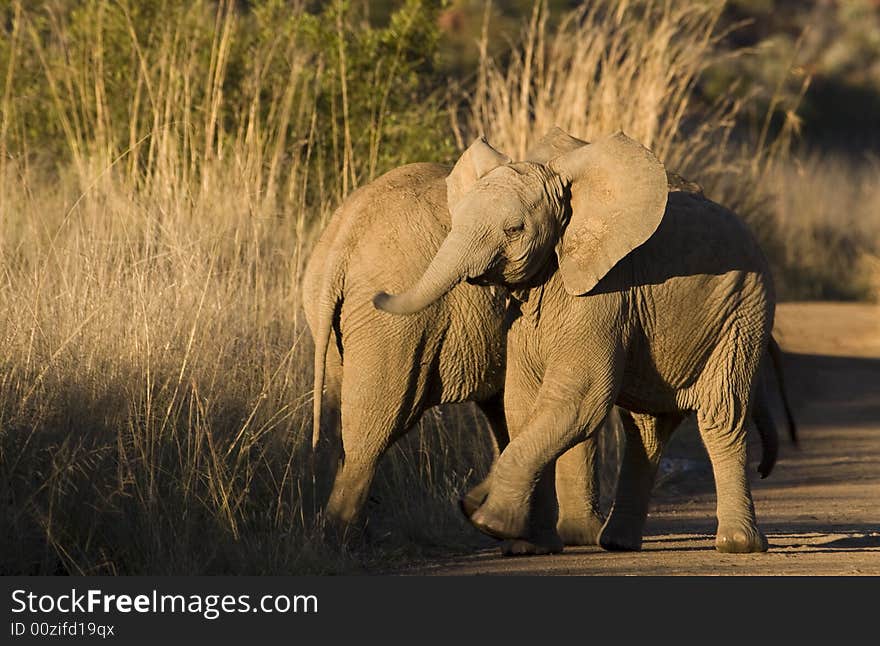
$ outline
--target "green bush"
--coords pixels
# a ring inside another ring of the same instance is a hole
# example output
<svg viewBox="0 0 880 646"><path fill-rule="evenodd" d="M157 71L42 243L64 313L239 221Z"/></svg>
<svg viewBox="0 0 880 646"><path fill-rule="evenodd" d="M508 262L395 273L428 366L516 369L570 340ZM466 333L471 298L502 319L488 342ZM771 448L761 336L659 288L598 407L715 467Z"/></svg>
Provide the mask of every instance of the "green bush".
<svg viewBox="0 0 880 646"><path fill-rule="evenodd" d="M202 161L224 154L250 136L271 139L284 159L285 174L298 164L309 163L322 179L309 199L319 202L329 186L337 196L406 161L450 158L454 145L445 125L440 81L435 70L438 36L434 2L407 0L391 13L385 26L373 27L347 2L331 2L315 14L295 9L284 0L254 0L249 3L171 0L109 2L89 0L61 3L45 0L26 3L1 0L0 17L5 36L0 40L0 66L5 76L3 150L9 156L37 161L52 171L71 163L82 165L95 154L106 164L124 155L143 179L156 171L160 136L170 131L180 155L197 175Z"/></svg>

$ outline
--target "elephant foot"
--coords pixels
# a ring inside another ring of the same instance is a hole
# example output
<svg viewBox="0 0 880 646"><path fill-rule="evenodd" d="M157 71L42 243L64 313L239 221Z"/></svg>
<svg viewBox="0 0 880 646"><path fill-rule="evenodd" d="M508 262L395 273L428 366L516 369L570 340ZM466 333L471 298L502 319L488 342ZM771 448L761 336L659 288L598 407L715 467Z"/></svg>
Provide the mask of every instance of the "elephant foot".
<svg viewBox="0 0 880 646"><path fill-rule="evenodd" d="M605 551L640 551L642 546L642 527L639 523L617 517L612 513L602 530L599 539L599 544Z"/></svg>
<svg viewBox="0 0 880 646"><path fill-rule="evenodd" d="M600 535L604 522L600 515L593 515L583 518L560 518L557 524L557 531L564 545L573 546L598 545Z"/></svg>
<svg viewBox="0 0 880 646"><path fill-rule="evenodd" d="M755 525L747 523L731 523L720 525L716 536L715 546L717 551L724 553L744 553L765 552L768 548L768 542L766 537Z"/></svg>
<svg viewBox="0 0 880 646"><path fill-rule="evenodd" d="M509 509L495 509L487 502L474 511L469 518L471 523L482 532L494 538L501 539L522 539L528 536L526 517Z"/></svg>
<svg viewBox="0 0 880 646"><path fill-rule="evenodd" d="M473 515L485 501L489 492L489 488L488 481L484 481L467 492L459 501L459 505L462 512L469 521Z"/></svg>
<svg viewBox="0 0 880 646"><path fill-rule="evenodd" d="M562 539L557 535L549 536L542 540L526 540L518 539L506 541L502 544L501 553L504 556L531 556L555 554L561 553L564 547Z"/></svg>

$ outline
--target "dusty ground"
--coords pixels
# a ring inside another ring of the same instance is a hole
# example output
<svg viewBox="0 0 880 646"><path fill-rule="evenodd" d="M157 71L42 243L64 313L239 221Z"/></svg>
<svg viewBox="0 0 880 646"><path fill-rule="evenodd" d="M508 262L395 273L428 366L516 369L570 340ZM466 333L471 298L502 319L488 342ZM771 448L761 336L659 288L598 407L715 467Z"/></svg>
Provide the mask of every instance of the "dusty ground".
<svg viewBox="0 0 880 646"><path fill-rule="evenodd" d="M570 548L556 557L504 558L494 549L413 567L408 573L448 575L496 574L719 575L880 575L880 307L858 304L792 303L779 306L775 334L784 351L788 388L800 430L800 445L796 448L787 441L780 423L780 459L768 480L753 479L753 490L759 523L769 537L770 550L762 555L723 555L714 551L714 488L706 457L691 431L682 430L664 460L647 525L645 545L640 553L606 553L597 548Z"/></svg>

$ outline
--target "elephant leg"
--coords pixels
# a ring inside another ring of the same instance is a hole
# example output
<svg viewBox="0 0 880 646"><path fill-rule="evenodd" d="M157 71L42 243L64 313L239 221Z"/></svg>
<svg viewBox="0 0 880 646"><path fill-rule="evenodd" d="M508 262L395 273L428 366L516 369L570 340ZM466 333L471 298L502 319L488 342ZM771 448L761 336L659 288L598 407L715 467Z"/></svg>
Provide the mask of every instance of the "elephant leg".
<svg viewBox="0 0 880 646"><path fill-rule="evenodd" d="M385 365L378 363L365 364L347 356L343 371L342 404L342 440L344 455L342 465L337 473L325 512L329 528L344 538L356 535L362 529L364 508L379 460L391 444L405 433L423 412L423 402L419 392L414 393L407 376L409 370L381 370L391 376L383 382L381 396L376 391L375 371L363 366Z"/></svg>
<svg viewBox="0 0 880 646"><path fill-rule="evenodd" d="M563 551L564 544L556 528L558 523L559 511L557 503L555 487L555 465L551 462L540 476L531 497L530 512L526 537L505 541L501 549L502 554L506 556L519 556L542 555L558 553Z"/></svg>
<svg viewBox="0 0 880 646"><path fill-rule="evenodd" d="M597 543L604 520L599 509L599 497L597 447L595 440L590 438L570 449L557 460L555 470L555 492L539 504L550 509L556 504L551 500L554 495L558 503L557 532L565 545L592 545ZM477 404L490 422L499 455L510 440L504 411L503 392L490 399ZM463 512L468 518L483 503L490 489L490 480L488 475L480 484L470 490L461 501ZM511 553L541 553L547 546L536 546L531 552L526 544L510 546ZM549 542L556 545L555 538L551 536Z"/></svg>
<svg viewBox="0 0 880 646"><path fill-rule="evenodd" d="M530 497L526 531L521 535L505 542L501 549L502 554L508 556L539 555L562 552L563 543L556 529L559 509L557 503L555 487L555 466L551 461L540 474ZM505 409L510 441L520 435L525 429L534 409L540 390L541 382L539 376L513 358L509 363L509 368L505 381Z"/></svg>
<svg viewBox="0 0 880 646"><path fill-rule="evenodd" d="M505 415L503 390L489 399L475 403L484 414L489 424L495 446L496 455L500 454L509 442L509 434ZM488 475L479 484L469 490L463 497L460 502L463 513L469 518L485 499L490 489L490 479Z"/></svg>
<svg viewBox="0 0 880 646"><path fill-rule="evenodd" d="M589 378L565 365L554 370L548 368L527 422L518 433L511 412L522 409L522 401L511 395L509 379L507 383L508 421L511 432L511 442L493 465L491 489L484 503L471 517L471 522L485 533L503 539L528 539L533 528L530 522L531 517L549 519L552 514L532 510L533 494L545 491L538 486L548 467L564 452L593 434L610 409L616 385L613 377L616 362L610 359L600 363L612 372L595 379L592 384L572 383L572 376L577 380ZM537 500L543 504L548 503L542 493Z"/></svg>
<svg viewBox="0 0 880 646"><path fill-rule="evenodd" d="M716 535L716 549L721 552L742 553L766 551L768 545L766 538L757 526L754 506L747 475L746 435L742 419L734 422L708 419L698 414L698 421L701 434L712 464L716 487L718 528Z"/></svg>
<svg viewBox="0 0 880 646"><path fill-rule="evenodd" d="M504 543L501 548L503 555L535 555L561 552L563 545L556 530L558 512L554 480L555 476L554 465L550 462L536 480L535 488L530 492L529 513L524 531L517 537L497 537L515 539ZM540 378L531 371L519 369L518 363L514 360L509 363L505 384L503 420L507 431L506 437L495 436L502 456L506 450L510 441L522 431L532 413L540 386ZM493 470L479 487L481 494L470 499L476 506L463 503L462 507L469 518L478 510L494 487ZM497 420L499 411L496 403L490 409Z"/></svg>
<svg viewBox="0 0 880 646"><path fill-rule="evenodd" d="M331 534L346 541L359 536L363 528L363 510L375 472L379 456L372 453L346 458L337 474L325 511L327 529Z"/></svg>
<svg viewBox="0 0 880 646"><path fill-rule="evenodd" d="M641 549L644 526L648 514L649 504L657 469L664 447L683 417L678 413L656 416L632 413L620 408L620 416L625 433L625 442L615 498L608 520L601 533L600 544L604 549L611 551L635 551Z"/></svg>
<svg viewBox="0 0 880 646"><path fill-rule="evenodd" d="M600 511L599 498L600 491L598 473L597 444L595 437L591 437L574 446L559 457L556 462L555 486L559 509L559 518L557 522L557 531L565 545L593 545L597 544L604 519Z"/></svg>
<svg viewBox="0 0 880 646"><path fill-rule="evenodd" d="M749 397L760 352L747 352L746 334L739 334L739 342L731 342L723 355L724 360L714 362L717 368L701 377L701 389L706 394L697 411L699 430L713 467L717 498L717 512L718 526L715 545L718 551L728 553L744 553L766 551L768 546L767 539L757 526L754 506L747 474L747 453L745 424L748 414ZM753 347L763 348L766 340L761 338Z"/></svg>
<svg viewBox="0 0 880 646"><path fill-rule="evenodd" d="M342 418L342 432L344 451L344 457L341 466L337 472L325 511L327 525L329 530L344 539L355 537L362 531L364 522L363 511L379 460L391 443L391 439L395 434L393 421L390 419L379 421L374 420L368 421L354 414L348 415L344 407Z"/></svg>

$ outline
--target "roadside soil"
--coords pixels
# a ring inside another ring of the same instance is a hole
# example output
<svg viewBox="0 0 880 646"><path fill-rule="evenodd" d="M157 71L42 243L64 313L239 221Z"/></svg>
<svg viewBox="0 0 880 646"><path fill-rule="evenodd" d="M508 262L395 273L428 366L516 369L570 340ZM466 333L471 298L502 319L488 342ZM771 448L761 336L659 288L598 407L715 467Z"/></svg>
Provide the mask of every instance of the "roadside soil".
<svg viewBox="0 0 880 646"><path fill-rule="evenodd" d="M783 303L778 308L774 334L783 349L787 388L799 429L799 444L795 447L788 438L780 408L776 409L780 438L779 460L771 476L761 481L754 468L752 482L758 522L769 538L770 549L764 554L726 555L714 551L715 497L711 469L694 427L680 428L661 464L641 553L607 553L596 547L570 548L556 556L504 558L496 548L481 550L471 555L441 559L408 568L399 574L465 575L492 574L633 575L880 575L880 306L839 303ZM750 437L750 449L756 449L757 439ZM757 465L757 449L752 462Z"/></svg>

